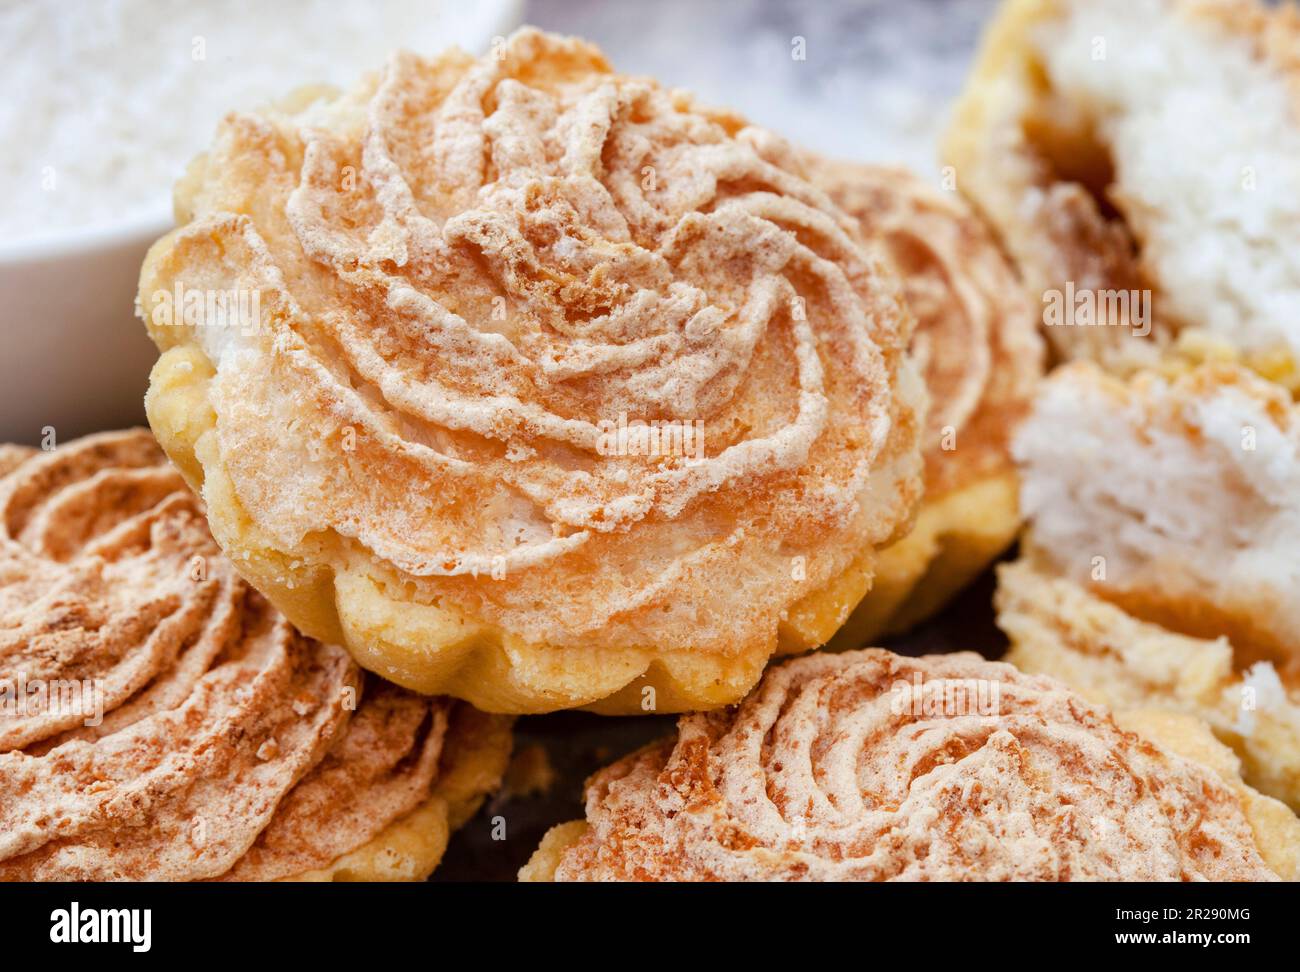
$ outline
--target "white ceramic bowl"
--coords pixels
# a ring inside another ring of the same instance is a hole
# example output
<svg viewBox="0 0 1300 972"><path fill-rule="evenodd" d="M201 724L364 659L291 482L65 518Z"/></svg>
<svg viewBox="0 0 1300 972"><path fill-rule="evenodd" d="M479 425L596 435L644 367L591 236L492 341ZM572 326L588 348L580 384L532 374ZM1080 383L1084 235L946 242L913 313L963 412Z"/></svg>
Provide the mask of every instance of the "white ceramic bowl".
<svg viewBox="0 0 1300 972"><path fill-rule="evenodd" d="M170 186L158 186L158 203L106 226L85 227L0 242L0 442L35 444L66 441L80 435L144 422L143 398L156 352L134 310L140 265L150 244L171 227ZM522 0L478 0L479 6L463 14L447 41L485 50L493 37L506 34L521 21ZM393 38L393 47L417 41L429 49L429 38ZM4 81L4 66L0 63L0 81Z"/></svg>
<svg viewBox="0 0 1300 972"><path fill-rule="evenodd" d="M133 312L140 266L147 247L173 224L169 213L155 210L111 226L82 229L0 245L0 419L0 441L40 444L51 429L57 442L93 431L143 423L143 396L156 351Z"/></svg>

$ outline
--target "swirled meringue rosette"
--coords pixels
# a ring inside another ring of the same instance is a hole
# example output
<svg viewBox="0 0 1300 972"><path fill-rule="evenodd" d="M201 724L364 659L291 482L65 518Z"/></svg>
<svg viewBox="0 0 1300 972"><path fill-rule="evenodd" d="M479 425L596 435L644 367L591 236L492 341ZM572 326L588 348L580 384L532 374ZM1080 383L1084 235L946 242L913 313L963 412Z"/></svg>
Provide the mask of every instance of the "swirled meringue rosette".
<svg viewBox="0 0 1300 972"><path fill-rule="evenodd" d="M859 647L911 627L939 609L1013 542L1020 525L1015 468L1010 452L1011 435L1028 410L1044 368L1044 349L1035 312L1019 276L981 220L955 193L940 191L906 170L804 157L810 177L860 224L865 237L879 244L903 282L905 297L918 322L911 346L931 399L922 437L926 492L911 532L880 554L872 588L835 638L835 646Z"/></svg>
<svg viewBox="0 0 1300 972"><path fill-rule="evenodd" d="M1195 720L1137 713L1121 720L1148 733L1171 736L1167 749L1124 728L1107 710L1090 705L1057 682L968 654L907 658L873 649L811 655L771 668L755 691L737 708L680 717L676 737L632 754L596 774L588 784L586 820L555 827L521 873L523 880L699 881L704 880L1275 880L1300 874L1300 825L1285 806L1248 789L1234 773L1231 758Z"/></svg>
<svg viewBox="0 0 1300 972"><path fill-rule="evenodd" d="M49 453L8 451L0 484L0 880L234 880L421 879L435 869L451 829L464 821L500 780L510 746L508 722L448 699L426 699L363 674L342 648L304 638L234 572L209 535L202 508L146 430L136 430L78 439Z"/></svg>
<svg viewBox="0 0 1300 972"><path fill-rule="evenodd" d="M590 45L525 29L479 61L454 51L432 61L401 53L357 90L332 98L305 93L275 111L231 116L177 189L181 227L155 245L141 274L141 313L161 350L146 404L157 438L205 499L214 534L241 572L308 634L344 642L363 665L415 690L450 693L493 711L539 711L586 705L612 712L719 706L743 696L777 646L804 648L826 641L869 587L875 551L904 530L921 486L917 442L924 392L905 354L912 324L894 281L861 244L853 224L818 188L754 150L761 133L649 80L617 76ZM258 309L238 322L204 320L209 293Z"/></svg>

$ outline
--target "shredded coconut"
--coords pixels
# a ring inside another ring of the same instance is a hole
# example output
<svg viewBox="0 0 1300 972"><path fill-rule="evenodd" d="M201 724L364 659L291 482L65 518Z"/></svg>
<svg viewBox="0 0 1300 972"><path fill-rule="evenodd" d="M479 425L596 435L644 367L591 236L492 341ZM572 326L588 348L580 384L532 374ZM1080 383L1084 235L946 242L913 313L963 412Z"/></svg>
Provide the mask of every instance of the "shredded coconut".
<svg viewBox="0 0 1300 972"><path fill-rule="evenodd" d="M201 5L163 6L149 0L65 0L53 14L49 5L34 0L0 3L0 59L5 65L7 96L0 100L0 142L11 148L0 158L0 228L8 237L33 235L167 211L170 188L188 160L206 146L219 120L228 110L252 108L305 84L349 85L367 69L382 62L395 44L430 54L456 43L471 49L485 47L493 34L506 28L511 2L439 3L426 0L384 0L380 3L342 4L326 0L210 0Z"/></svg>

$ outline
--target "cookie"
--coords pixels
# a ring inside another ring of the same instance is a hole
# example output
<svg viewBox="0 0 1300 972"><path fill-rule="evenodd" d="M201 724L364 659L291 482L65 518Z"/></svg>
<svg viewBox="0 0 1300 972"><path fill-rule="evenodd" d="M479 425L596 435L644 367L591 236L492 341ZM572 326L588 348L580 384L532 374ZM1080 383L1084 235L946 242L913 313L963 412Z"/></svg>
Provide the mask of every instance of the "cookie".
<svg viewBox="0 0 1300 972"><path fill-rule="evenodd" d="M716 707L744 696L781 640L825 642L869 587L876 552L906 530L921 489L919 435L925 392L906 354L912 325L896 280L860 242L851 220L802 176L762 159L744 122L644 79L616 75L593 46L524 29L480 61L453 51L431 61L403 53L354 91L226 118L213 147L177 187L180 227L153 246L141 274L140 311L161 351L145 404L157 438L205 501L215 537L243 575L308 635L345 644L362 665L410 689L456 696L492 712L533 712L583 706L619 713ZM259 313L213 321L189 294L224 294Z"/></svg>

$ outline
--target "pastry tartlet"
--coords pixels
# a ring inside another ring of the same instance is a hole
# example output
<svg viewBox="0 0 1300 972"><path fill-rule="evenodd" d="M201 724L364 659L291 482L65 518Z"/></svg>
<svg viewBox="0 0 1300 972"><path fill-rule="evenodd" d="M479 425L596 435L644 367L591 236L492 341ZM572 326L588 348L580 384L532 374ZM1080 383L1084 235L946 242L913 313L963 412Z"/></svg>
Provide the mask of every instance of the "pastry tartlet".
<svg viewBox="0 0 1300 972"><path fill-rule="evenodd" d="M451 829L464 822L501 779L511 746L508 719L478 713L463 702L422 697L363 674L342 648L304 638L236 574L209 535L202 509L146 430L92 435L44 453L12 451L0 484L0 796L0 880L419 880L436 868Z"/></svg>
<svg viewBox="0 0 1300 972"><path fill-rule="evenodd" d="M1235 358L1294 391L1300 388L1300 162L1300 123L1296 92L1300 77L1300 15L1290 3L1271 8L1251 0L1007 0L989 29L943 150L959 186L988 218L1047 309L1082 300L1061 325L1045 328L1054 350L1064 358L1087 357L1121 372L1153 366L1177 370L1198 359ZM1120 301L1121 294L1150 292L1145 314ZM1119 326L1088 325L1098 318Z"/></svg>
<svg viewBox="0 0 1300 972"><path fill-rule="evenodd" d="M198 160L176 190L181 227L154 245L141 272L140 311L161 351L146 405L157 438L205 501L214 535L242 573L308 635L345 644L362 665L417 691L452 694L490 711L531 712L587 705L603 711L671 711L732 703L754 684L777 644L806 648L826 641L869 587L876 551L905 530L921 488L918 433L925 392L906 354L912 323L895 280L860 243L851 220L801 176L762 159L744 122L645 80L616 75L590 45L525 29L480 61L454 51L431 61L404 53L351 93L225 119L211 152ZM215 326L177 309L190 293L259 294L256 326Z"/></svg>
<svg viewBox="0 0 1300 972"><path fill-rule="evenodd" d="M1242 759L1251 785L1300 807L1300 410L1283 390L1234 365L1203 365L1173 380L1144 374L1124 383L1083 362L1060 369L1048 379L1030 417L1022 424L1013 447L1021 468L1023 509L1029 522L1021 563L1002 571L998 596L1001 624L1013 641L1011 661L1029 670L1057 675L1088 695L1116 706L1150 705L1191 712L1205 719Z"/></svg>
<svg viewBox="0 0 1300 972"><path fill-rule="evenodd" d="M520 874L523 880L743 881L748 880L1269 880L1300 874L1300 824L1285 806L1250 791L1234 774L1230 756L1189 717L1135 715L1132 724L1176 741L1168 749L1125 729L1107 710L1091 705L1053 679L1025 674L967 653L910 659L875 649L811 655L770 668L757 689L735 709L681 716L676 737L633 754L594 775L588 785L586 820L555 827Z"/></svg>
<svg viewBox="0 0 1300 972"><path fill-rule="evenodd" d="M879 555L872 588L832 642L832 647L858 647L910 627L936 611L1010 545L1020 528L1015 471L1009 448L1010 436L1028 407L1043 370L1044 349L1037 328L1038 319L1015 272L982 222L955 195L941 193L905 170L809 158L810 176L860 225L865 236L881 245L903 282L904 293L917 322L912 348L931 398L922 438L926 491L911 532Z"/></svg>

